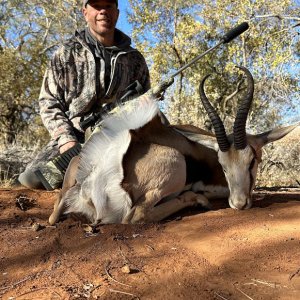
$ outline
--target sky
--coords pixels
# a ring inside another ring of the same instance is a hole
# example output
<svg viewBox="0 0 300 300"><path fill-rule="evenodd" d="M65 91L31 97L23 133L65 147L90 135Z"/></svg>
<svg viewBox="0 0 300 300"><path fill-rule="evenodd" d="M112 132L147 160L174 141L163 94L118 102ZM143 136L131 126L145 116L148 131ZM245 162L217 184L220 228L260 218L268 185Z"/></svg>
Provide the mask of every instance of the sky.
<svg viewBox="0 0 300 300"><path fill-rule="evenodd" d="M117 28L118 28L128 35L131 36L131 31L132 27L127 21L127 15L126 11L129 9L129 5L127 0L120 0L119 2L119 6L120 14L119 19L117 24Z"/></svg>

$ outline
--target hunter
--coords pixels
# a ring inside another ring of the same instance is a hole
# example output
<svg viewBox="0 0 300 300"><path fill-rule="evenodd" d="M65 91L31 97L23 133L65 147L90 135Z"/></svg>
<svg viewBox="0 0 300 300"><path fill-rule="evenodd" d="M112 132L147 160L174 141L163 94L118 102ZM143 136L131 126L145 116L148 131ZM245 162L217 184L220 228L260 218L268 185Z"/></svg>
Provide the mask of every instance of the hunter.
<svg viewBox="0 0 300 300"><path fill-rule="evenodd" d="M50 134L51 140L32 162L28 164L24 172L20 174L18 180L24 186L35 189L55 189L61 187L63 176L60 171L50 162L56 157L68 152L84 142L84 131L79 124L82 119L100 110L104 103L112 103L120 98L128 86L137 80L145 93L150 87L149 71L144 58L140 52L131 47L131 38L115 27L119 16L118 0L84 0L82 10L87 25L85 29L75 33L73 37L60 46L54 54L45 73L39 98L40 114L43 122Z"/></svg>

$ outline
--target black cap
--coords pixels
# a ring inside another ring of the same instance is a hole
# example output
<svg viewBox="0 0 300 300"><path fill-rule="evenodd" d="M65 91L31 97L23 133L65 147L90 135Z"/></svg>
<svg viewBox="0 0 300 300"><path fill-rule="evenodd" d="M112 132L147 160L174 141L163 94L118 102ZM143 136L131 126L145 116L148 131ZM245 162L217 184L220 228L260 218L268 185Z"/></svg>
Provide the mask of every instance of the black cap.
<svg viewBox="0 0 300 300"><path fill-rule="evenodd" d="M89 0L83 0L83 6L86 7L87 3L88 5ZM115 0L116 5L118 8L118 0Z"/></svg>

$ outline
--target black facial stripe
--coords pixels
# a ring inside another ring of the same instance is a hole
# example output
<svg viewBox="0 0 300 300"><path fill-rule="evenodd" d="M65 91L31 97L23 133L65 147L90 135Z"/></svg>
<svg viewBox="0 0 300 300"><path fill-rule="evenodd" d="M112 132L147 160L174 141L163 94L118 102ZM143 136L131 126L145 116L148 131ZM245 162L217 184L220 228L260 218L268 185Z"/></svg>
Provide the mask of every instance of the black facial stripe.
<svg viewBox="0 0 300 300"><path fill-rule="evenodd" d="M249 166L249 173L250 179L249 194L251 194L252 187L254 182L254 179L251 171L252 171L253 168L257 159L257 156L255 150L251 145L250 147L254 156Z"/></svg>
<svg viewBox="0 0 300 300"><path fill-rule="evenodd" d="M250 183L249 190L249 194L251 194L252 187L254 182L254 180L253 176L251 172L251 169L249 169Z"/></svg>
<svg viewBox="0 0 300 300"><path fill-rule="evenodd" d="M251 162L249 166L249 172L250 170L250 173L253 168L255 164L256 158L254 157Z"/></svg>

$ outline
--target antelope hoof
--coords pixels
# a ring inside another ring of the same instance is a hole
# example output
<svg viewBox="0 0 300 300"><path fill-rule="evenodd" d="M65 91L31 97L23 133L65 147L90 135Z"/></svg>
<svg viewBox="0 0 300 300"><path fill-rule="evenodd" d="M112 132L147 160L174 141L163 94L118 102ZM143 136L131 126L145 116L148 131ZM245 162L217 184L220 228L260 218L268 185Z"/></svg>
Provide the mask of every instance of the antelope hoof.
<svg viewBox="0 0 300 300"><path fill-rule="evenodd" d="M54 208L52 213L49 218L49 224L52 225L53 225L58 222L61 215L63 213L64 207L63 201L61 197L59 197L56 201L54 205Z"/></svg>
<svg viewBox="0 0 300 300"><path fill-rule="evenodd" d="M49 219L49 223L51 226L55 224L59 219L59 214L58 216L57 212L53 212L50 216Z"/></svg>

